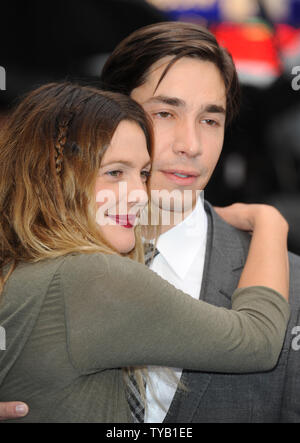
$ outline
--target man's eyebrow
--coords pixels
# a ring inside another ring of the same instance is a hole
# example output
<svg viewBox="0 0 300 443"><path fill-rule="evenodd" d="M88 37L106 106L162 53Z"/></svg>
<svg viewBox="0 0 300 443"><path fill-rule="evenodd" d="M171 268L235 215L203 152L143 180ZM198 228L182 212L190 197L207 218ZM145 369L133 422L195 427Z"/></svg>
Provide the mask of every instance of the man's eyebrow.
<svg viewBox="0 0 300 443"><path fill-rule="evenodd" d="M160 103L176 107L185 107L187 103L183 100L179 98L175 97L171 97L163 95L157 95L159 96L154 96L152 97L144 103ZM226 114L226 110L223 106L215 104L211 103L213 104L207 104L201 108L201 112L216 113Z"/></svg>
<svg viewBox="0 0 300 443"><path fill-rule="evenodd" d="M157 95L159 96L154 96L152 97L144 103L159 103L166 104L172 106L178 107L182 107L186 105L185 101L176 97L171 97L163 95Z"/></svg>
<svg viewBox="0 0 300 443"><path fill-rule="evenodd" d="M203 108L203 112L214 113L221 113L225 115L226 113L226 109L222 106L214 104L208 104Z"/></svg>

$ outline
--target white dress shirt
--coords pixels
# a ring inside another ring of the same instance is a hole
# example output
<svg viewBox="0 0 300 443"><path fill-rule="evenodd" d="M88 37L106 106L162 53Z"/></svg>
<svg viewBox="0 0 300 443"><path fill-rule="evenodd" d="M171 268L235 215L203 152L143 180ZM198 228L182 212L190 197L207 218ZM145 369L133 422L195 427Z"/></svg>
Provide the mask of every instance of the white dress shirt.
<svg viewBox="0 0 300 443"><path fill-rule="evenodd" d="M203 273L207 234L207 217L204 208L204 193L201 192L194 209L182 222L160 236L157 243L157 248L160 253L155 258L150 268L177 288L183 291L196 299L199 299ZM177 383L169 383L165 376L159 375L159 368L154 366L148 366L149 374L156 395L163 408L163 410L152 396L148 385L146 391L147 409L145 415L145 423L161 423L164 419L169 408L177 388ZM174 368L178 381L181 377L182 369Z"/></svg>

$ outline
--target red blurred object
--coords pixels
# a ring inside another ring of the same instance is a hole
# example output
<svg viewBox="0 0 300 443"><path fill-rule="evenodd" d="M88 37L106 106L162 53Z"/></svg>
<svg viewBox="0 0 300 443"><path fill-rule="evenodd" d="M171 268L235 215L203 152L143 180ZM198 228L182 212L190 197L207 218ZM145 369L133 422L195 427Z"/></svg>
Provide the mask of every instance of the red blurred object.
<svg viewBox="0 0 300 443"><path fill-rule="evenodd" d="M296 29L289 25L285 24L281 24L276 26L276 36L279 48L284 55L289 56L296 56L300 54L300 29Z"/></svg>
<svg viewBox="0 0 300 443"><path fill-rule="evenodd" d="M263 22L256 21L242 24L231 24L225 23L215 26L212 30L220 44L228 49L234 60L241 79L247 81L258 84L268 84L278 77L284 71L283 60L289 57L294 57L300 54L300 30L294 28L285 24L279 24L273 29Z"/></svg>

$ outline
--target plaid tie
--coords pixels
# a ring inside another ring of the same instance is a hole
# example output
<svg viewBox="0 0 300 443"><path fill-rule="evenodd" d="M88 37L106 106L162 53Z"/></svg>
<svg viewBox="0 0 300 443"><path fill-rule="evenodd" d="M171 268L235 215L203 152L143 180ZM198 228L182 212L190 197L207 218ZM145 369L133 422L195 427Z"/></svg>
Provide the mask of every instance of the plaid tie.
<svg viewBox="0 0 300 443"><path fill-rule="evenodd" d="M145 411L140 392L134 374L129 374L128 378L127 393L127 400L135 423L144 423L144 417ZM145 263L148 267L159 252L158 249L154 248L154 244L149 243L144 246L145 258Z"/></svg>
<svg viewBox="0 0 300 443"><path fill-rule="evenodd" d="M135 376L132 373L128 375L127 394L127 400L133 417L134 423L143 423L144 421L144 417L145 411L140 392L137 383Z"/></svg>
<svg viewBox="0 0 300 443"><path fill-rule="evenodd" d="M146 266L150 266L150 265L155 257L159 254L159 250L156 248L153 247L155 246L151 243L148 243L144 245L144 249L145 261Z"/></svg>

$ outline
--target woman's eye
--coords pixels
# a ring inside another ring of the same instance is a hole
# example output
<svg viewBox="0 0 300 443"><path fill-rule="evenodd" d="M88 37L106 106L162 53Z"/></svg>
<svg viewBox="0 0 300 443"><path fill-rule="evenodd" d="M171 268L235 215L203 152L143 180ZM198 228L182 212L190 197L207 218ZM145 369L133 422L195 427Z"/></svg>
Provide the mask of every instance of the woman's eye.
<svg viewBox="0 0 300 443"><path fill-rule="evenodd" d="M142 176L145 182L147 181L151 174L151 172L147 170L145 170L141 172L141 176Z"/></svg>
<svg viewBox="0 0 300 443"><path fill-rule="evenodd" d="M110 171L106 172L107 175L117 178L121 176L122 172L123 171L117 170L112 170L114 171Z"/></svg>

